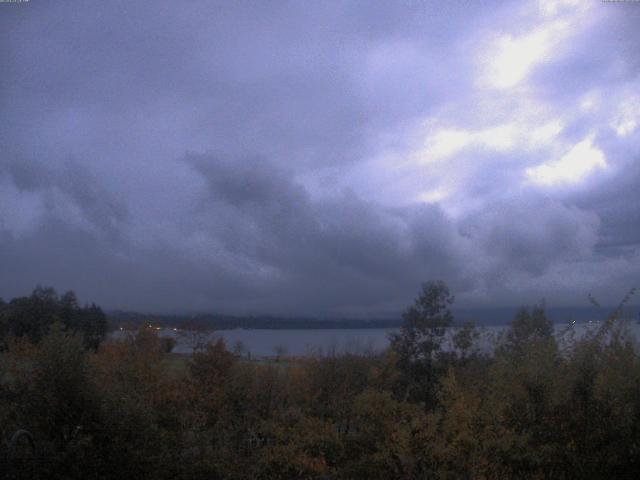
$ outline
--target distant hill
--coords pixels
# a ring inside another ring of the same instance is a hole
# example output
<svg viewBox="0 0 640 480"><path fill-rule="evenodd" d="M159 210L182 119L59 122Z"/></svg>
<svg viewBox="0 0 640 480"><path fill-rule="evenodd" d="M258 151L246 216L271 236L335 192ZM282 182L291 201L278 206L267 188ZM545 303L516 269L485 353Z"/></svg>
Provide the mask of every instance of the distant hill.
<svg viewBox="0 0 640 480"><path fill-rule="evenodd" d="M453 309L454 316L457 323L463 323L467 321L473 321L478 325L504 325L510 323L519 307L490 307L488 308L462 309ZM604 306L599 308L592 306L586 307L549 307L545 309L546 315L555 323L566 323L574 320L579 323L604 319L614 311L615 307ZM638 319L638 315L640 311L640 306L626 306L623 311L622 317L633 320Z"/></svg>
<svg viewBox="0 0 640 480"><path fill-rule="evenodd" d="M389 328L400 327L402 319L326 319L294 317L258 316L236 316L212 314L182 315L160 315L131 312L113 311L107 313L111 329L123 326L130 328L147 324L169 328L173 327L182 328L195 326L220 330L240 328L249 329L328 329Z"/></svg>
<svg viewBox="0 0 640 480"><path fill-rule="evenodd" d="M120 327L135 328L142 325L149 324L166 328L195 326L220 330L240 328L249 329L343 329L396 328L402 325L402 318L377 318L365 319L343 318L288 317L270 316L236 316L219 314L169 315L162 315L122 311L107 311L110 328L115 329ZM496 307L492 308L454 308L453 311L456 325L471 321L480 326L501 325L509 324L517 311L517 307ZM571 321L582 322L604 319L614 309L607 307L552 307L546 309L547 316L555 323L565 323ZM625 307L623 317L631 319L638 319L640 307L636 306Z"/></svg>

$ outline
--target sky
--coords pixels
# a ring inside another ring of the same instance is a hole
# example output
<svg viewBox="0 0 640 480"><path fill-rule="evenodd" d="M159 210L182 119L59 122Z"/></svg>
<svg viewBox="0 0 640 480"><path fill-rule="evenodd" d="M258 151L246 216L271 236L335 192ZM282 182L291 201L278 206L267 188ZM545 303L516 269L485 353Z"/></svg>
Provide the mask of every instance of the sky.
<svg viewBox="0 0 640 480"><path fill-rule="evenodd" d="M95 301L105 308L157 312L207 312L358 317L397 314L413 301L423 281L444 279L462 307L511 306L545 301L553 306L586 305L588 292L604 303L614 303L639 282L640 260L640 3L591 0L446 1L228 1L28 1L0 4L0 297L26 296L37 283L76 292L81 301Z"/></svg>

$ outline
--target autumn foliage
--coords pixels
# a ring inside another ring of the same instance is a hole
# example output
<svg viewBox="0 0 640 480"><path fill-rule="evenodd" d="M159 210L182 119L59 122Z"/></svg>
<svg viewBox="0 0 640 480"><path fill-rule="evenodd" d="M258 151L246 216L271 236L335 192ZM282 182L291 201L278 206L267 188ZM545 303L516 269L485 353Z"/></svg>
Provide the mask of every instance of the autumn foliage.
<svg viewBox="0 0 640 480"><path fill-rule="evenodd" d="M474 346L478 337L473 328L460 329L453 348L444 348L444 332L452 325L448 306L453 299L443 284L427 284L416 304L407 311L405 327L393 338L389 350L379 355L337 354L269 362L249 361L229 351L223 341L198 346L192 355L170 354L155 331L145 328L116 340L104 341L97 351L87 346L82 333L56 323L36 342L26 337L8 339L0 358L0 427L4 443L0 459L7 478L80 479L369 479L636 478L640 473L640 356L635 342L617 319L605 322L601 328L578 338L571 328L556 336L542 308L520 310L510 329L483 353ZM21 428L34 435L35 451L24 445L9 453L10 436Z"/></svg>

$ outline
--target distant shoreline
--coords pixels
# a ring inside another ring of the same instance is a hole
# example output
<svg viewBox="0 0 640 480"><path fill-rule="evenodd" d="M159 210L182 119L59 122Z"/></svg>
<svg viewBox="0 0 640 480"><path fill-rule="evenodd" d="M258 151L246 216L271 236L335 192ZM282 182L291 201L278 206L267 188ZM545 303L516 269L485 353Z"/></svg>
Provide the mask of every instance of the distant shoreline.
<svg viewBox="0 0 640 480"><path fill-rule="evenodd" d="M107 313L110 330L115 330L121 327L132 329L147 325L163 328L226 330L242 329L251 330L322 330L399 328L403 323L402 318L371 318L367 319L347 318L289 317L263 315L255 316L239 316L216 314L204 314L160 315L134 312L111 311ZM517 307L496 307L498 308L453 309L454 325L462 325L470 321L479 327L500 326L509 324L517 311ZM610 314L613 308L577 307L554 307L545 309L548 316L555 324L562 324L574 321L580 323L603 320ZM630 306L623 312L623 317L633 320L638 318L639 306Z"/></svg>

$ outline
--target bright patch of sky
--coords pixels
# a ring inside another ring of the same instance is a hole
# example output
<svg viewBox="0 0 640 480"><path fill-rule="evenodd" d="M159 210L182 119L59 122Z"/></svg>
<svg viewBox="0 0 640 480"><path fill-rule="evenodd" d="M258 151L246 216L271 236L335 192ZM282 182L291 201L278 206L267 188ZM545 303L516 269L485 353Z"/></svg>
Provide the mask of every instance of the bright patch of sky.
<svg viewBox="0 0 640 480"><path fill-rule="evenodd" d="M616 131L617 135L621 137L626 137L635 131L640 120L640 97L636 96L633 96L626 99L619 109L611 124L612 128Z"/></svg>
<svg viewBox="0 0 640 480"><path fill-rule="evenodd" d="M579 182L598 170L607 168L606 159L602 151L593 145L593 136L585 139L574 146L564 155L558 160L554 160L537 166L528 168L526 172L528 179L535 183L546 186L566 183L573 184Z"/></svg>
<svg viewBox="0 0 640 480"><path fill-rule="evenodd" d="M522 82L534 67L548 58L550 52L555 42L566 35L567 27L565 23L560 22L549 26L537 29L525 35L517 37L510 35L504 35L495 40L494 47L487 56L487 70L483 79L491 86L498 88L511 88Z"/></svg>
<svg viewBox="0 0 640 480"><path fill-rule="evenodd" d="M464 211L464 206L478 203L469 192L475 181L474 156L486 164L486 156L502 159L508 153L508 160L496 160L492 168L500 168L500 162L508 161L528 179L520 188L576 185L608 165L605 155L598 146L594 134L578 139L573 138L574 134L567 126L591 119L595 111L610 117L609 125L621 137L631 134L637 126L639 109L636 97L629 99L613 114L603 110L599 91L588 91L575 103L559 107L539 94L533 75L537 67L552 62L576 36L593 24L592 5L572 0L560 1L539 1L537 10L530 10L522 33L491 34L469 61L479 61L473 90L460 101L423 121L424 142L409 155L416 169L425 171L425 186L410 197L427 203L440 202L450 212ZM492 123L486 124L484 119L490 119ZM514 184L521 183L514 177Z"/></svg>

